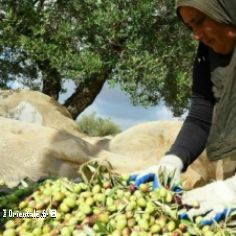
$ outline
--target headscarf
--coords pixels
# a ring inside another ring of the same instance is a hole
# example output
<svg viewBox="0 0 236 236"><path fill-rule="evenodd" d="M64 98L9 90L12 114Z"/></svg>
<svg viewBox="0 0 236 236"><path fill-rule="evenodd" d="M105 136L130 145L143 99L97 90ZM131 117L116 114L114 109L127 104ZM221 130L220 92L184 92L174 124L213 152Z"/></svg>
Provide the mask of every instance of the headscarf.
<svg viewBox="0 0 236 236"><path fill-rule="evenodd" d="M212 19L218 22L223 23L229 24L235 26L236 26L236 0L176 0L176 6L177 12L179 7L183 6L187 6L192 7L200 11Z"/></svg>

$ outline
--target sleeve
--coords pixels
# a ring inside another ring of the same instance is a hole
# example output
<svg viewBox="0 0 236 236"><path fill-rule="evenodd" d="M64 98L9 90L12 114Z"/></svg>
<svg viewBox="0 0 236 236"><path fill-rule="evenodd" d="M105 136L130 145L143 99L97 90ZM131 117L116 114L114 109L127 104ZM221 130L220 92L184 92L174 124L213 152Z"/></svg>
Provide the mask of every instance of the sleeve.
<svg viewBox="0 0 236 236"><path fill-rule="evenodd" d="M210 79L210 71L209 64L207 58L207 48L203 45L200 44L198 50L197 56L194 63L193 74L193 79L191 104L189 112L187 117L184 122L182 127L174 143L170 149L166 154L173 154L179 157L183 161L184 167L183 171L185 171L190 164L199 156L204 149L206 144L210 129L213 111L214 103L214 99L212 91L212 85Z"/></svg>
<svg viewBox="0 0 236 236"><path fill-rule="evenodd" d="M179 157L183 161L184 167L183 171L185 171L188 166L199 156L204 149L206 144L210 129L211 125L211 121L213 110L213 105L210 101L205 99L202 95L196 94L192 96L191 106L189 112L189 113L174 143L170 149L166 154L173 154Z"/></svg>

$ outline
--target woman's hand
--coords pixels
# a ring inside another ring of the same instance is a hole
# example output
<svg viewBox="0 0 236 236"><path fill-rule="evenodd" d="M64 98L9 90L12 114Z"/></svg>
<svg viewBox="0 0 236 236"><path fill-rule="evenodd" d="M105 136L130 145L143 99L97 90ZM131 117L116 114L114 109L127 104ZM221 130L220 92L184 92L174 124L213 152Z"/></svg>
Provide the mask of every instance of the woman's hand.
<svg viewBox="0 0 236 236"><path fill-rule="evenodd" d="M131 175L130 179L135 181L135 185L138 187L142 184L148 182L153 181L153 185L154 189L160 187L160 185L161 185L159 180L158 175L161 170L163 172L175 181L172 182L179 182L180 178L181 171L183 167L183 165L182 160L178 157L174 155L164 155L166 156L162 157L158 164L154 166L152 166L145 170Z"/></svg>
<svg viewBox="0 0 236 236"><path fill-rule="evenodd" d="M185 217L192 218L200 215L204 215L203 219L201 223L204 225L208 225L217 222L226 217L226 216L230 211L235 210L236 206L236 174L235 176L224 181L217 181L200 188L195 189L187 192L183 194L182 199L182 203L188 205L199 204L199 208L193 208L187 212L186 211Z"/></svg>

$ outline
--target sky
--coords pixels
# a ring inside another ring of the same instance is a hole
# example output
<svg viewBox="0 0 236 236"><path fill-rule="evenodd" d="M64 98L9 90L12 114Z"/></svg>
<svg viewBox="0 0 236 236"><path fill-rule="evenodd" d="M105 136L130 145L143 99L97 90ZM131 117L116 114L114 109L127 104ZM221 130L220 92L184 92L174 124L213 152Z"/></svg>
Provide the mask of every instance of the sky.
<svg viewBox="0 0 236 236"><path fill-rule="evenodd" d="M79 115L78 120L84 115L88 115L96 111L97 116L105 118L111 118L113 122L114 122L123 130L127 129L137 124L138 124L150 121L165 120L171 120L175 119L172 114L172 113L163 103L157 106L145 109L144 107L140 106L133 106L129 99L129 97L122 91L118 87L114 88L110 88L110 86L106 83L100 93L96 98L92 105L86 108L84 112ZM67 88L67 93L60 96L59 101L62 102L73 92L74 86L72 81L66 81L65 85L63 86Z"/></svg>
<svg viewBox="0 0 236 236"><path fill-rule="evenodd" d="M123 130L127 129L138 124L147 122L151 121L164 120L170 120L179 119L178 117L174 117L171 111L162 102L158 105L153 107L145 108L141 106L133 106L129 99L129 96L119 89L119 87L111 88L106 82L104 87L93 103L82 112L77 119L81 119L84 115L88 115L94 112L96 113L97 117L109 118ZM59 98L59 102L63 103L67 97L69 97L73 92L75 88L74 82L70 80L66 80L63 86L66 90L66 93L60 94ZM11 89L23 88L23 85L19 81L15 81L10 84ZM187 115L185 113L182 118Z"/></svg>

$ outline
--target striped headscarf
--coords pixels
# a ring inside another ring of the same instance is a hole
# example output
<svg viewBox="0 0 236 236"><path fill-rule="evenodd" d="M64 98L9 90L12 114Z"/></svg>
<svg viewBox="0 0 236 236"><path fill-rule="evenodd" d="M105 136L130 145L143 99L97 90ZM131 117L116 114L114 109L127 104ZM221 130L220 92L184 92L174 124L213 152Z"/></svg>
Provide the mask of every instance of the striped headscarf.
<svg viewBox="0 0 236 236"><path fill-rule="evenodd" d="M200 11L212 19L218 22L223 23L229 24L235 26L236 26L236 0L176 0L176 4L177 12L179 7L183 6L187 6L192 7Z"/></svg>

